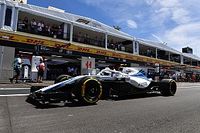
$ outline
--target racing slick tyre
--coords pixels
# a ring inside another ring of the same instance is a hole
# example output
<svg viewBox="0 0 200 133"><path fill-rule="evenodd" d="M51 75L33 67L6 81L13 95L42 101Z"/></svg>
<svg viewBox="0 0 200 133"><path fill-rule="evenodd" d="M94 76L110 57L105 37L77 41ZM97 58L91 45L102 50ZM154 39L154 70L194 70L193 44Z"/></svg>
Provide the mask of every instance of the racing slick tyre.
<svg viewBox="0 0 200 133"><path fill-rule="evenodd" d="M59 76L58 76L54 82L55 84L68 79L72 77L68 75L61 75Z"/></svg>
<svg viewBox="0 0 200 133"><path fill-rule="evenodd" d="M99 100L102 94L102 86L100 82L96 79L91 77L87 77L85 78L79 82L77 87L78 91L78 97L77 97L80 103L87 104L87 105L94 104Z"/></svg>
<svg viewBox="0 0 200 133"><path fill-rule="evenodd" d="M177 88L176 82L174 80L170 79L163 79L160 84L160 90L162 95L167 96L174 96L176 92Z"/></svg>

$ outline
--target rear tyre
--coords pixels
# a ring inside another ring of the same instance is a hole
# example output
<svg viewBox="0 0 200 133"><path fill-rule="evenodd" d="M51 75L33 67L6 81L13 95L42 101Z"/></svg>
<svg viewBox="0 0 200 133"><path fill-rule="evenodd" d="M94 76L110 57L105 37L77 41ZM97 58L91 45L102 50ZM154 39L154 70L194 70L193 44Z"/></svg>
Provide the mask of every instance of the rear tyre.
<svg viewBox="0 0 200 133"><path fill-rule="evenodd" d="M68 75L61 75L59 76L58 76L54 82L55 84L61 82L65 80L67 80L72 77Z"/></svg>
<svg viewBox="0 0 200 133"><path fill-rule="evenodd" d="M84 104L95 104L100 98L102 94L102 86L100 82L96 79L91 77L86 77L88 78L85 78L81 81L79 82L77 87L78 91L78 97L77 97L79 101L80 102Z"/></svg>
<svg viewBox="0 0 200 133"><path fill-rule="evenodd" d="M174 80L170 79L164 79L161 81L160 88L161 94L165 96L174 96L176 92L177 88L176 82Z"/></svg>

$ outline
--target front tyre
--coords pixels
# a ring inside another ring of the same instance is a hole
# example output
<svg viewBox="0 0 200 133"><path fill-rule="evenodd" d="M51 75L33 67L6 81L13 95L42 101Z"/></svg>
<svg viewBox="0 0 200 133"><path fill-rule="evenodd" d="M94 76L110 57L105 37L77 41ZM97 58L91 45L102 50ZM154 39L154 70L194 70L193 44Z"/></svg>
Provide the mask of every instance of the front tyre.
<svg viewBox="0 0 200 133"><path fill-rule="evenodd" d="M163 79L160 84L160 90L162 95L167 96L174 96L177 90L177 86L175 81L171 79Z"/></svg>
<svg viewBox="0 0 200 133"><path fill-rule="evenodd" d="M81 103L86 104L95 104L100 98L102 94L102 86L100 82L96 79L91 77L88 77L84 79L78 84L79 91L79 95L78 98Z"/></svg>

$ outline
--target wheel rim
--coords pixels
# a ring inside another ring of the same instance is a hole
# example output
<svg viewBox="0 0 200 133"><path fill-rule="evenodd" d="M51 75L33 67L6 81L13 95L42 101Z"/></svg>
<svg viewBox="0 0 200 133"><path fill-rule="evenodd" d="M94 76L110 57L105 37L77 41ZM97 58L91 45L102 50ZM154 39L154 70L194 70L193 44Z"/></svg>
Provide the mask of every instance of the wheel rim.
<svg viewBox="0 0 200 133"><path fill-rule="evenodd" d="M100 82L95 79L88 79L90 80L86 80L83 85L82 88L82 96L85 101L89 103L96 103L99 99L102 93L102 88Z"/></svg>

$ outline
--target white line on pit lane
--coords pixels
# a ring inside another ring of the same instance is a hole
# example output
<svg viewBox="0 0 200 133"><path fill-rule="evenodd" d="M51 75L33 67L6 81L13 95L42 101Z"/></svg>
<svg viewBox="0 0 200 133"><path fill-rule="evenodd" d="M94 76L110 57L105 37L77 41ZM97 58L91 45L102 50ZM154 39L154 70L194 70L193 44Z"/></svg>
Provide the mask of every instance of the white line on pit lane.
<svg viewBox="0 0 200 133"><path fill-rule="evenodd" d="M21 96L28 96L30 94L9 94L7 95L0 95L0 97L8 97Z"/></svg>
<svg viewBox="0 0 200 133"><path fill-rule="evenodd" d="M29 90L31 88L0 88L0 90Z"/></svg>
<svg viewBox="0 0 200 133"><path fill-rule="evenodd" d="M200 86L181 86L177 88L184 88L182 89L187 88L200 88Z"/></svg>

